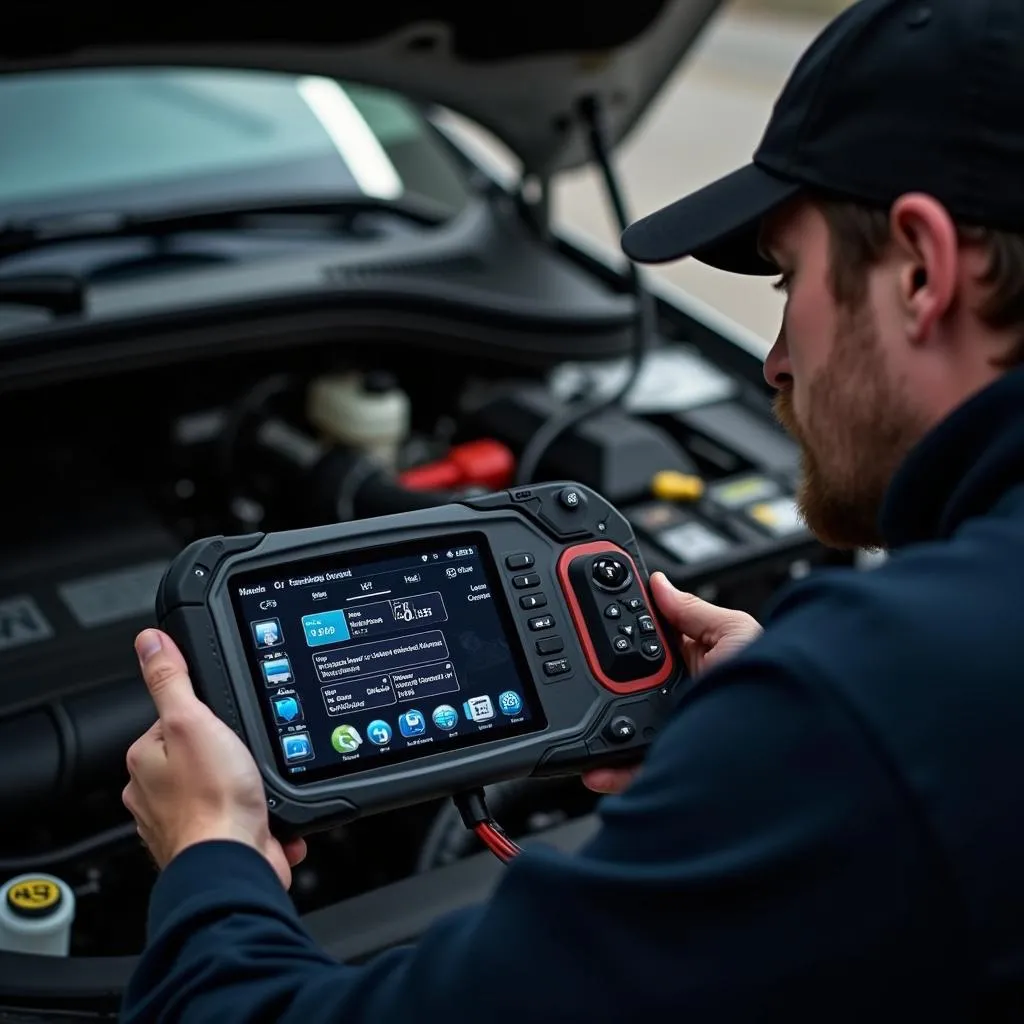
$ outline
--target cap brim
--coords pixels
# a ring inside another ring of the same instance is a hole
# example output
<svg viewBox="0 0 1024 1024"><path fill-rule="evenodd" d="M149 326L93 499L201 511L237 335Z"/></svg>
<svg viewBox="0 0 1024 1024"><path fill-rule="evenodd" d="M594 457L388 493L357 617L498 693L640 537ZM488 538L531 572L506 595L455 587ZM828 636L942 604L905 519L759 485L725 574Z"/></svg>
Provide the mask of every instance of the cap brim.
<svg viewBox="0 0 1024 1024"><path fill-rule="evenodd" d="M629 258L638 263L664 263L690 257L718 269L745 275L771 275L778 269L759 252L759 234L763 219L800 193L802 186L770 174L754 164L750 164L630 225L621 236L621 247Z"/></svg>

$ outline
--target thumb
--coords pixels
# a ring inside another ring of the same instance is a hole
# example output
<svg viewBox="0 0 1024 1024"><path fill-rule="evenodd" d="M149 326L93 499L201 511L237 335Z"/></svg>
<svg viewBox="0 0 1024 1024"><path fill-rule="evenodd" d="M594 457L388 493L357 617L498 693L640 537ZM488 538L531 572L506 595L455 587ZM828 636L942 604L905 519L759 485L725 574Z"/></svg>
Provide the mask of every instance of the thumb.
<svg viewBox="0 0 1024 1024"><path fill-rule="evenodd" d="M691 594L679 590L672 585L663 573L657 572L651 575L651 587L654 599L666 620L682 634L709 645L715 643L735 617L736 613L707 602Z"/></svg>
<svg viewBox="0 0 1024 1024"><path fill-rule="evenodd" d="M141 632L136 639L135 647L142 671L143 678L156 706L158 716L163 717L170 712L180 712L197 700L183 655L169 636L158 629L148 629Z"/></svg>

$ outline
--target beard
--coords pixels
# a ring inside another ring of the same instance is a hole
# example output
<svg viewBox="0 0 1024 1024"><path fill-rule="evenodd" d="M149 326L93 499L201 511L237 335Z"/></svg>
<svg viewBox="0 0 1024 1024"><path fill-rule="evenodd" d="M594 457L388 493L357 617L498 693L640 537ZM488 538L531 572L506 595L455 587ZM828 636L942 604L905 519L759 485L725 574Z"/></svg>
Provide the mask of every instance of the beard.
<svg viewBox="0 0 1024 1024"><path fill-rule="evenodd" d="M842 313L833 352L824 368L808 384L806 412L799 419L793 407L792 390L777 393L773 407L777 418L801 449L801 480L796 497L799 510L810 531L827 547L842 550L856 549L881 550L885 545L878 520L886 493L899 465L924 431L912 414L905 385L889 376L874 320L866 303L861 309Z"/></svg>

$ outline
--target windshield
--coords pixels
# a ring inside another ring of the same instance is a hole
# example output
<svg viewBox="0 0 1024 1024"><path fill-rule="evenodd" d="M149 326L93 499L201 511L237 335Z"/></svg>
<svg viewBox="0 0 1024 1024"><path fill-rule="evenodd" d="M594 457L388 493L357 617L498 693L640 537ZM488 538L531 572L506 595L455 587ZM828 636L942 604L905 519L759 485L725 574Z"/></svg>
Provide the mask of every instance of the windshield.
<svg viewBox="0 0 1024 1024"><path fill-rule="evenodd" d="M0 77L0 124L4 124L0 176L0 218L98 209L139 210L189 203L326 195L345 193L387 200L418 196L454 213L463 207L469 190L461 168L416 106L401 96L382 90L343 84L329 78L234 70L148 69L53 72Z"/></svg>

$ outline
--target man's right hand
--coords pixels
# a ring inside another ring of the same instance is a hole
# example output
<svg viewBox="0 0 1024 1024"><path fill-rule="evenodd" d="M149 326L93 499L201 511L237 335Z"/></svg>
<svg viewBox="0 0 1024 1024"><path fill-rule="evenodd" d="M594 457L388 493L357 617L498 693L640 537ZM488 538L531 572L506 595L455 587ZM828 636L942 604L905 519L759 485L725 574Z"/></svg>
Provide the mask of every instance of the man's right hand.
<svg viewBox="0 0 1024 1024"><path fill-rule="evenodd" d="M690 675L695 677L736 653L761 634L762 628L753 617L741 611L721 608L676 589L661 572L652 574L650 585L653 599L667 623L679 632L683 658ZM600 793L618 793L626 788L638 770L638 766L621 769L597 769L583 775L583 782L591 790Z"/></svg>

